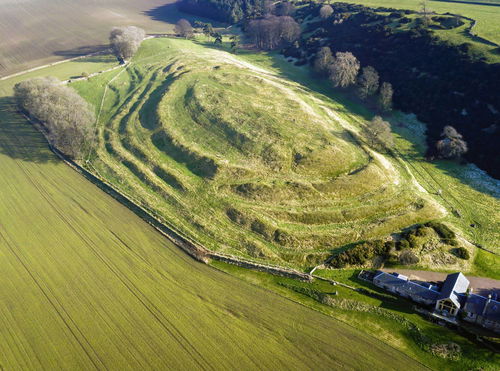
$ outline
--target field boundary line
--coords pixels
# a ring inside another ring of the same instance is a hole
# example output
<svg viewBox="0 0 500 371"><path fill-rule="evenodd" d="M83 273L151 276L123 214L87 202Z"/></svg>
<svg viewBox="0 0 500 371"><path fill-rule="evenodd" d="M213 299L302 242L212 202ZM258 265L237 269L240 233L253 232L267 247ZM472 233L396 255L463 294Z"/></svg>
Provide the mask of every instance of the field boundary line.
<svg viewBox="0 0 500 371"><path fill-rule="evenodd" d="M97 52L92 53L71 58L58 61L35 67L25 70L12 74L1 77L0 76L0 81L2 81L28 73L36 71L42 69L69 62L93 56L105 54L110 52L112 50L108 48L107 49Z"/></svg>
<svg viewBox="0 0 500 371"><path fill-rule="evenodd" d="M241 257L212 251L187 236L165 220L155 215L132 197L124 193L115 187L100 176L91 172L72 160L68 158L56 148L52 146L48 140L47 134L43 124L23 115L27 121L31 123L44 137L48 144L49 149L61 160L68 166L77 172L126 207L156 230L192 258L207 265L211 259L224 262L253 270L266 272L271 274L310 282L314 279L310 274L301 272L295 269L261 262L257 262Z"/></svg>

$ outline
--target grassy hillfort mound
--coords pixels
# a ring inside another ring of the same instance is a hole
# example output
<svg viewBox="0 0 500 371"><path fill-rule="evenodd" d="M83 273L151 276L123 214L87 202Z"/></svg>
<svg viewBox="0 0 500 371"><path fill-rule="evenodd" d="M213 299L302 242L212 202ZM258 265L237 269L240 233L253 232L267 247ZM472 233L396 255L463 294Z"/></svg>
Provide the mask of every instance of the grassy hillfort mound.
<svg viewBox="0 0 500 371"><path fill-rule="evenodd" d="M358 135L360 123L348 121L327 99L318 99L301 86L226 52L205 47L186 40L159 39L147 41L128 68L115 77L104 100L98 145L91 162L97 172L174 224L182 231L211 249L297 265L310 265L322 262L333 249L358 240L381 237L410 225L444 215L442 208L420 191L417 183L410 180L406 168L389 157L371 150ZM90 100L95 99L95 93L109 75L73 85Z"/></svg>

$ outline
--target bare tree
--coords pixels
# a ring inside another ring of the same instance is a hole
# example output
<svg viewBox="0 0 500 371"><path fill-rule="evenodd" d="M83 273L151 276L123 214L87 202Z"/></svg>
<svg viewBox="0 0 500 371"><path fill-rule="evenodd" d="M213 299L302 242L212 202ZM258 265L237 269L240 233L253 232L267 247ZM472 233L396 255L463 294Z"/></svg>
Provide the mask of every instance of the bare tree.
<svg viewBox="0 0 500 371"><path fill-rule="evenodd" d="M283 40L288 43L290 43L298 39L300 35L301 31L299 24L290 16L282 16L278 18L278 22L279 26L278 26L280 37Z"/></svg>
<svg viewBox="0 0 500 371"><path fill-rule="evenodd" d="M330 67L334 60L331 50L329 47L322 47L318 52L316 55L314 63L314 70L318 73L322 75L328 75Z"/></svg>
<svg viewBox="0 0 500 371"><path fill-rule="evenodd" d="M329 5L323 5L320 9L319 13L321 18L324 19L331 17L334 12L333 8Z"/></svg>
<svg viewBox="0 0 500 371"><path fill-rule="evenodd" d="M449 159L454 158L459 158L468 151L468 147L466 142L463 139L462 135L457 132L456 129L451 126L445 126L441 135L444 138L435 143L440 157Z"/></svg>
<svg viewBox="0 0 500 371"><path fill-rule="evenodd" d="M264 18L251 21L247 28L247 32L253 40L256 46L262 49L273 49L285 42L294 42L300 35L300 27L292 17L286 16L279 17L273 16L269 16Z"/></svg>
<svg viewBox="0 0 500 371"><path fill-rule="evenodd" d="M346 87L355 83L360 68L360 64L356 57L350 52L337 52L335 58L333 62L330 66L330 77L335 87Z"/></svg>
<svg viewBox="0 0 500 371"><path fill-rule="evenodd" d="M425 26L428 26L430 22L430 19L431 11L428 7L428 5L427 0L422 0L420 3L420 11L422 15Z"/></svg>
<svg viewBox="0 0 500 371"><path fill-rule="evenodd" d="M143 29L133 26L129 26L127 27L117 27L113 28L110 34L109 40L112 47L115 53L118 58L124 61L130 59L137 51L145 36L145 32Z"/></svg>
<svg viewBox="0 0 500 371"><path fill-rule="evenodd" d="M275 6L275 8L274 13L279 16L290 16L294 14L296 9L294 5L290 2L288 1L284 1L279 3Z"/></svg>
<svg viewBox="0 0 500 371"><path fill-rule="evenodd" d="M375 116L367 125L363 127L362 133L365 138L371 146L377 149L387 149L393 147L394 143L390 125L389 123L385 121L379 116Z"/></svg>
<svg viewBox="0 0 500 371"><path fill-rule="evenodd" d="M31 118L39 120L47 130L50 143L62 152L72 158L78 158L82 155L85 142L89 141L93 134L92 128L95 121L94 107L90 105L71 88L60 83L57 79L50 77L46 78L36 78L24 81L15 85L14 90L15 97L19 107L29 114Z"/></svg>
<svg viewBox="0 0 500 371"><path fill-rule="evenodd" d="M390 111L392 108L392 103L393 91L392 84L391 84L387 82L383 82L381 86L379 96L379 107L384 111Z"/></svg>
<svg viewBox="0 0 500 371"><path fill-rule="evenodd" d="M174 32L182 37L189 38L193 36L193 28L188 20L184 19L180 19L176 24L174 28Z"/></svg>
<svg viewBox="0 0 500 371"><path fill-rule="evenodd" d="M366 99L370 95L375 94L378 89L379 85L379 75L377 71L371 66L367 66L362 69L362 72L358 79L358 94L362 99Z"/></svg>

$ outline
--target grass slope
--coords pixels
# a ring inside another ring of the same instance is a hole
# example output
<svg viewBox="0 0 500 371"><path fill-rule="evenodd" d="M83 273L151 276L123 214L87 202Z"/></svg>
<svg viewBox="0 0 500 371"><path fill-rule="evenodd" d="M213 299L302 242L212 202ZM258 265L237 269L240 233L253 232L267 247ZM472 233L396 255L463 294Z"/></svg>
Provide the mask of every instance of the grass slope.
<svg viewBox="0 0 500 371"><path fill-rule="evenodd" d="M345 106L322 95L314 94L305 87L236 56L183 40L158 39L146 41L130 67L113 81L104 101L95 156L91 157L93 169L175 225L185 233L213 249L298 266L314 265L322 262L332 250L358 240L382 237L412 224L444 216L446 212L414 179L404 163L373 151L359 141L358 131L364 118L348 114ZM86 82L73 84L91 102L101 94L103 85L112 77L103 75Z"/></svg>
<svg viewBox="0 0 500 371"><path fill-rule="evenodd" d="M2 369L198 369L202 368L233 369L333 369L422 369L421 365L398 351L340 322L192 260L131 213L54 157L47 148L45 141L27 122L14 112L11 98L0 97L0 272L0 356ZM40 73L51 74L50 69Z"/></svg>
<svg viewBox="0 0 500 371"><path fill-rule="evenodd" d="M447 210L444 220L471 241L481 245L500 254L500 205L499 200L500 182L490 177L471 163L463 166L451 161L441 161L427 162L424 157L426 151L425 136L425 125L419 122L412 116L396 112L384 118L391 122L393 131L396 135L396 150L398 154L394 159L408 170L405 182L418 183L420 189ZM329 97L333 108L347 120L355 122L371 119L375 113L364 105L356 104L347 96L337 89L333 89L323 81L312 78L308 67L297 67L292 65L279 55L248 52L240 57L258 66L280 74L310 88L309 93L319 98ZM476 250L474 265L470 274L500 279L500 257L480 250ZM442 196L435 195L438 189L442 190ZM461 215L456 214L457 209Z"/></svg>

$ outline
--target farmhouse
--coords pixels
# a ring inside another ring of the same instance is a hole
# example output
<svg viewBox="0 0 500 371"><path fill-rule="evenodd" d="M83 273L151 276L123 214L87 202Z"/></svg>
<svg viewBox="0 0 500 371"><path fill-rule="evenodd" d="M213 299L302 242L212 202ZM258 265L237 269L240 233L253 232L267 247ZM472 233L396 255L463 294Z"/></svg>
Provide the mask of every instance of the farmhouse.
<svg viewBox="0 0 500 371"><path fill-rule="evenodd" d="M464 294L466 293L470 283L464 275L460 273L449 274L446 278L443 285L438 299L435 305L435 311L447 317L455 317L461 308L465 303L466 298Z"/></svg>
<svg viewBox="0 0 500 371"><path fill-rule="evenodd" d="M471 292L468 296L464 308L464 314L465 312L464 320L477 324L494 331L500 333L500 302L492 299L492 295L490 295L486 298Z"/></svg>
<svg viewBox="0 0 500 371"><path fill-rule="evenodd" d="M409 298L416 302L428 305L434 305L440 294L436 286L429 284L426 285L411 281L405 276L395 273L390 274L383 272L381 272L373 278L373 283L378 286L404 297Z"/></svg>
<svg viewBox="0 0 500 371"><path fill-rule="evenodd" d="M490 295L486 297L471 293L473 288L469 288L470 282L463 274L459 272L448 275L440 289L436 286L429 283L410 281L406 276L396 273L389 273L377 271L373 277L373 283L377 286L417 302L433 308L435 314L443 318L453 321L460 313L464 320L476 324L494 331L500 333L500 302Z"/></svg>

